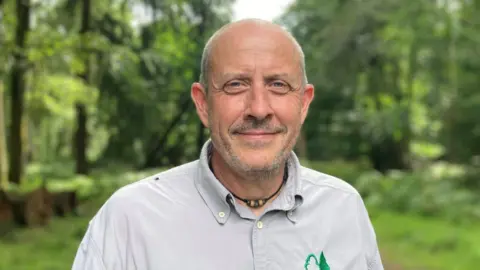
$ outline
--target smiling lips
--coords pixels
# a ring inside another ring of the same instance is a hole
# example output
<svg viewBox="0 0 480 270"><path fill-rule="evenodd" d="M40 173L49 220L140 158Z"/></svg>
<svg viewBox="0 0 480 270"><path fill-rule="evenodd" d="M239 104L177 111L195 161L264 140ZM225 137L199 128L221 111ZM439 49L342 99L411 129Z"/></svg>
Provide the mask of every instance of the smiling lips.
<svg viewBox="0 0 480 270"><path fill-rule="evenodd" d="M273 138L273 136L277 135L279 132L272 131L256 130L247 130L249 131L238 132L237 135L241 136L241 137L252 140L267 140Z"/></svg>

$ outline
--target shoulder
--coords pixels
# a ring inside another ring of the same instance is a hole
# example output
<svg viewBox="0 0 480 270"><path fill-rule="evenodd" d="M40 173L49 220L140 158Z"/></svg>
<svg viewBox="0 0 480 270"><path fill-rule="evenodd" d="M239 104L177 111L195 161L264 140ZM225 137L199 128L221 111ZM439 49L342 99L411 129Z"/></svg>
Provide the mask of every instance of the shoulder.
<svg viewBox="0 0 480 270"><path fill-rule="evenodd" d="M111 200L124 199L132 197L136 197L140 191L142 193L150 190L166 189L171 188L182 187L182 185L187 185L192 182L197 170L197 161L194 161L154 174L146 177L135 181L120 188L112 195Z"/></svg>
<svg viewBox="0 0 480 270"><path fill-rule="evenodd" d="M303 188L317 188L326 189L332 192L336 192L341 193L350 194L359 196L359 192L350 184L344 180L328 174L320 172L304 166L300 166L300 177L302 184Z"/></svg>
<svg viewBox="0 0 480 270"><path fill-rule="evenodd" d="M194 178L197 168L197 161L193 161L146 177L135 181L119 188L110 195L101 208L99 212L111 216L121 216L138 211L139 207L150 206L154 204L160 205L166 202L171 202L175 196L187 196L194 188Z"/></svg>

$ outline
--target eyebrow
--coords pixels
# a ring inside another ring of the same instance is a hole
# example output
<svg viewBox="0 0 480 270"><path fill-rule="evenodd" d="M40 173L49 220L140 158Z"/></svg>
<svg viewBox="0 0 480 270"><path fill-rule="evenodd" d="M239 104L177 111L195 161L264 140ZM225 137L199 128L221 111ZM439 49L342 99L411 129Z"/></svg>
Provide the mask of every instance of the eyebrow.
<svg viewBox="0 0 480 270"><path fill-rule="evenodd" d="M234 78L245 79L251 78L251 74L247 72L239 72L237 73L233 72L229 72L227 73L223 73L220 75L220 79L225 80L230 80ZM264 76L264 80L268 81L278 79L293 80L292 76L290 74L286 73L275 73L271 74L268 74Z"/></svg>
<svg viewBox="0 0 480 270"><path fill-rule="evenodd" d="M293 78L289 75L291 74L285 73L278 73L274 74L270 74L263 77L268 80L281 79L292 80Z"/></svg>

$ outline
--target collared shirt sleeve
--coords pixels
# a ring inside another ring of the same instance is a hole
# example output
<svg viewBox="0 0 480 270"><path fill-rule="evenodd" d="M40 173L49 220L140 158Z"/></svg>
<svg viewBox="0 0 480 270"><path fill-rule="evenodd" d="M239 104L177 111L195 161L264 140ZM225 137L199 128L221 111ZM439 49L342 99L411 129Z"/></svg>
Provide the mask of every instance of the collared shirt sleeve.
<svg viewBox="0 0 480 270"><path fill-rule="evenodd" d="M105 265L104 265L100 251L97 245L91 235L90 230L88 230L81 242L76 254L72 268L72 270L106 270Z"/></svg>
<svg viewBox="0 0 480 270"><path fill-rule="evenodd" d="M89 223L88 228L79 246L73 263L72 270L121 270L130 269L126 263L129 252L127 242L126 218L123 208L125 208L121 198L117 195L113 195L102 207Z"/></svg>
<svg viewBox="0 0 480 270"><path fill-rule="evenodd" d="M384 270L381 259L379 250L377 248L375 252L374 250L374 254L368 261L368 269L371 270Z"/></svg>
<svg viewBox="0 0 480 270"><path fill-rule="evenodd" d="M364 237L364 245L368 270L384 270L382 262L381 257L376 238L376 234L373 226L369 217L369 215L363 200L359 195L358 204L359 222L360 230Z"/></svg>

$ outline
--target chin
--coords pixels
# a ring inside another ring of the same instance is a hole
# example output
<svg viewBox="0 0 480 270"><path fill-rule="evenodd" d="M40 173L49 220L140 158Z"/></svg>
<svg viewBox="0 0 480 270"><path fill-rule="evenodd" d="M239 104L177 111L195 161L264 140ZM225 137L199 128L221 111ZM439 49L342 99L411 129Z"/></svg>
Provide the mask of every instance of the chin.
<svg viewBox="0 0 480 270"><path fill-rule="evenodd" d="M244 170L251 171L269 171L273 170L278 169L280 163L279 160L278 155L274 154L269 151L261 151L257 150L255 151L244 151L237 155L237 162L241 164L241 166Z"/></svg>
<svg viewBox="0 0 480 270"><path fill-rule="evenodd" d="M278 168L285 157L285 153L283 148L284 146L282 142L274 140L266 143L258 141L254 142L250 141L236 140L225 140L219 139L224 158L230 166L245 172L252 171L269 171Z"/></svg>
<svg viewBox="0 0 480 270"><path fill-rule="evenodd" d="M249 162L244 162L242 163L246 166L243 167L246 167L253 171L269 171L278 167L273 161L267 162L263 162L247 161Z"/></svg>

